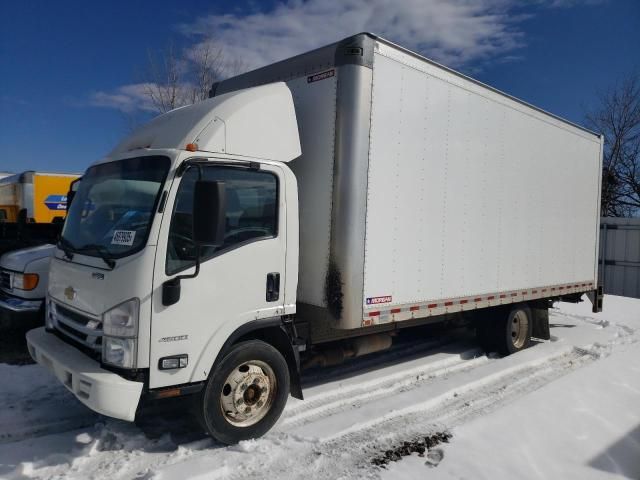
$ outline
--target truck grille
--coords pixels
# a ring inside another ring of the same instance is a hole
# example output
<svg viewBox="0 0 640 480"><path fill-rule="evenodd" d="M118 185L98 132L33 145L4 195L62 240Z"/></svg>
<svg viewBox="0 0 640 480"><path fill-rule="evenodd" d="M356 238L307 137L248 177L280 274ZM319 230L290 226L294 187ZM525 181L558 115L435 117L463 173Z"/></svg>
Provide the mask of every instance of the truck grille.
<svg viewBox="0 0 640 480"><path fill-rule="evenodd" d="M11 290L11 273L7 271L3 270L1 271L0 272L0 288L7 290Z"/></svg>
<svg viewBox="0 0 640 480"><path fill-rule="evenodd" d="M76 311L56 302L52 303L51 316L54 326L59 333L88 348L95 351L100 351L102 343L102 327L101 318Z"/></svg>

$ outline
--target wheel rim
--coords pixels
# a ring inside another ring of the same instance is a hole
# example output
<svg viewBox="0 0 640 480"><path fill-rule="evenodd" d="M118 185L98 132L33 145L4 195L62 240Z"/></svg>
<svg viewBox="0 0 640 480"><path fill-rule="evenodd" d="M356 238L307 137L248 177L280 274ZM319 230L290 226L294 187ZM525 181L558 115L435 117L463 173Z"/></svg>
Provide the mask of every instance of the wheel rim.
<svg viewBox="0 0 640 480"><path fill-rule="evenodd" d="M527 339L528 330L528 326L529 320L527 315L524 311L520 310L514 314L511 324L511 337L513 346L518 349L522 348L525 344Z"/></svg>
<svg viewBox="0 0 640 480"><path fill-rule="evenodd" d="M220 395L220 404L225 420L236 427L247 427L258 423L271 409L275 397L277 385L275 375L272 368L262 361L253 360L244 363L235 368L228 376L222 387Z"/></svg>

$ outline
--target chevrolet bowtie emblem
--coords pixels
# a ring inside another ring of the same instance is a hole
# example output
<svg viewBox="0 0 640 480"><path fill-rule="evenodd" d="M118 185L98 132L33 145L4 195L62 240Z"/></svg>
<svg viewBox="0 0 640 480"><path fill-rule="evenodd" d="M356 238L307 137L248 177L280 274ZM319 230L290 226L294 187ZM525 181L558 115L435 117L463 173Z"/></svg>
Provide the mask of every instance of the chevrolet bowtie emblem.
<svg viewBox="0 0 640 480"><path fill-rule="evenodd" d="M76 297L77 292L75 290L72 286L68 286L64 291L64 293L65 297L69 300L74 300Z"/></svg>

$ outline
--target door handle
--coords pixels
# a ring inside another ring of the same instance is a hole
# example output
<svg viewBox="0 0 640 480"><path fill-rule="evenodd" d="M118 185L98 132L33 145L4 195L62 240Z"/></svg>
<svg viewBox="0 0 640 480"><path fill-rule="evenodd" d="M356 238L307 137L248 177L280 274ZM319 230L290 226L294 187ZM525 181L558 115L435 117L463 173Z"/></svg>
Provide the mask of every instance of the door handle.
<svg viewBox="0 0 640 480"><path fill-rule="evenodd" d="M280 274L277 272L272 272L267 274L266 289L266 301L269 302L277 301L279 299L280 283Z"/></svg>

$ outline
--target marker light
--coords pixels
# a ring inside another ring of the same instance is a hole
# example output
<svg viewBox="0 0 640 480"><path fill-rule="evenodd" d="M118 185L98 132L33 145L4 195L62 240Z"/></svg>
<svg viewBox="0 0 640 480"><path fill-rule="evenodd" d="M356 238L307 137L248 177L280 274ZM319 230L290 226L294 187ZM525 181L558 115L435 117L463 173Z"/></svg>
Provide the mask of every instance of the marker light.
<svg viewBox="0 0 640 480"><path fill-rule="evenodd" d="M16 288L27 291L35 289L38 284L39 278L38 274L28 273L24 274L16 273L13 279L13 287Z"/></svg>
<svg viewBox="0 0 640 480"><path fill-rule="evenodd" d="M159 362L159 370L167 370L172 369L183 368L187 367L188 363L188 355L184 354L174 356L161 358Z"/></svg>

